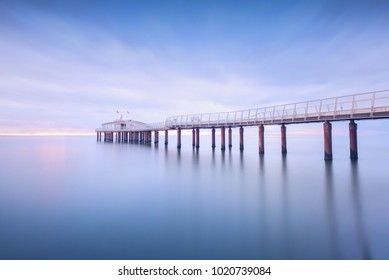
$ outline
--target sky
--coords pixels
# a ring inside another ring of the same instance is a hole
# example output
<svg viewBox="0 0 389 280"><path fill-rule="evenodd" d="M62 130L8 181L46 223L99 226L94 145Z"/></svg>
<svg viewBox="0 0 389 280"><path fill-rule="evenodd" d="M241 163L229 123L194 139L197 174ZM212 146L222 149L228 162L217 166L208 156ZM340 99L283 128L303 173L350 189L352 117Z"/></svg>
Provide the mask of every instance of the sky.
<svg viewBox="0 0 389 280"><path fill-rule="evenodd" d="M121 115L125 118L151 123L164 121L167 117L183 114L231 111L385 89L389 89L389 1L169 1L102 1L0 0L0 134L37 133L90 133L102 123L116 119Z"/></svg>

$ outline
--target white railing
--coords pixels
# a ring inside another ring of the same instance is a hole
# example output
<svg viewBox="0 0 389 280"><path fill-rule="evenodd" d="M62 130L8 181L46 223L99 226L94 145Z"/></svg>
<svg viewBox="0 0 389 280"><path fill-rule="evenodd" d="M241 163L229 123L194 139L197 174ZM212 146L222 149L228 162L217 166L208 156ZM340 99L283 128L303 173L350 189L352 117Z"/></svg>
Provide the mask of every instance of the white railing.
<svg viewBox="0 0 389 280"><path fill-rule="evenodd" d="M337 97L300 102L239 111L185 115L175 116L167 118L165 123L165 127L170 128L212 127L223 126L245 126L263 124L294 123L311 122L328 120L356 119L389 117L389 90L378 91Z"/></svg>

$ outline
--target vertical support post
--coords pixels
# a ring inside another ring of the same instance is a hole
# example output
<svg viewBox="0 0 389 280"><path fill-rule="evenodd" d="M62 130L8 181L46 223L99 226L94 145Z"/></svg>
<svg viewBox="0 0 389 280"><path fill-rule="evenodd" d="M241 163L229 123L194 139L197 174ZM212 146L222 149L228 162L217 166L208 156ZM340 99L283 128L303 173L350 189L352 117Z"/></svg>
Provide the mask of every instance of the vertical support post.
<svg viewBox="0 0 389 280"><path fill-rule="evenodd" d="M181 128L178 128L177 131L177 148L180 149L181 147Z"/></svg>
<svg viewBox="0 0 389 280"><path fill-rule="evenodd" d="M264 146L264 126L265 125L261 124L258 129L259 145L259 154L264 154L265 149Z"/></svg>
<svg viewBox="0 0 389 280"><path fill-rule="evenodd" d="M287 149L286 132L286 127L283 123L281 126L281 148L282 154L286 154L287 153Z"/></svg>
<svg viewBox="0 0 389 280"><path fill-rule="evenodd" d="M196 148L197 150L200 146L200 129L198 128L196 128Z"/></svg>
<svg viewBox="0 0 389 280"><path fill-rule="evenodd" d="M168 145L168 130L165 130L165 140L164 144L167 145Z"/></svg>
<svg viewBox="0 0 389 280"><path fill-rule="evenodd" d="M159 143L159 132L157 129L155 132L155 136L154 143L157 144Z"/></svg>
<svg viewBox="0 0 389 280"><path fill-rule="evenodd" d="M225 126L221 127L221 150L224 151L225 149L225 127L223 127Z"/></svg>
<svg viewBox="0 0 389 280"><path fill-rule="evenodd" d="M349 127L350 148L350 159L358 159L358 155L357 138L357 124L353 121L355 120L350 120Z"/></svg>
<svg viewBox="0 0 389 280"><path fill-rule="evenodd" d="M242 126L241 126L239 130L239 135L240 143L239 147L240 151L243 151L244 149L244 130Z"/></svg>
<svg viewBox="0 0 389 280"><path fill-rule="evenodd" d="M228 132L228 147L231 148L232 146L232 131L231 127L229 127Z"/></svg>
<svg viewBox="0 0 389 280"><path fill-rule="evenodd" d="M196 132L194 128L192 130L192 147L194 148L196 144Z"/></svg>
<svg viewBox="0 0 389 280"><path fill-rule="evenodd" d="M216 145L215 144L215 129L213 126L212 131L212 149L215 149Z"/></svg>
<svg viewBox="0 0 389 280"><path fill-rule="evenodd" d="M330 122L326 121L323 125L324 133L324 159L327 160L331 160L333 159L332 152L332 125Z"/></svg>
<svg viewBox="0 0 389 280"><path fill-rule="evenodd" d="M99 133L97 131L97 143L99 140Z"/></svg>

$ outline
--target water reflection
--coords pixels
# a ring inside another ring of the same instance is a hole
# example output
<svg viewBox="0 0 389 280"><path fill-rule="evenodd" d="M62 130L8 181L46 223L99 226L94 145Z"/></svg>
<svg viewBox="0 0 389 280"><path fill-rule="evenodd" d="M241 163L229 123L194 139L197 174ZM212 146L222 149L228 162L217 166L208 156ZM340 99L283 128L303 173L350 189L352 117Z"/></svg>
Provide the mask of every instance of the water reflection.
<svg viewBox="0 0 389 280"><path fill-rule="evenodd" d="M327 214L329 225L329 233L331 249L332 259L341 259L341 255L339 245L338 230L338 225L336 213L334 193L333 169L333 165L332 161L325 161L325 171L326 193Z"/></svg>
<svg viewBox="0 0 389 280"><path fill-rule="evenodd" d="M260 153L259 158L259 181L258 179L259 187L259 217L258 215L259 221L259 235L262 254L260 254L262 258L269 255L269 250L267 244L268 244L267 221L267 205L266 200L267 202L266 195L267 195L266 191L265 166L264 155Z"/></svg>
<svg viewBox="0 0 389 280"><path fill-rule="evenodd" d="M360 193L359 171L358 170L358 160L351 160L351 179L352 195L353 201L354 211L356 218L356 227L357 237L361 247L362 253L362 258L368 260L372 259L371 255L366 232L364 224L362 204Z"/></svg>
<svg viewBox="0 0 389 280"><path fill-rule="evenodd" d="M281 185L282 191L282 198L281 205L282 203L283 234L283 240L285 251L285 259L292 259L291 240L290 220L289 193L289 188L288 184L289 180L288 178L287 159L287 154L282 153L282 178L281 182L282 186Z"/></svg>

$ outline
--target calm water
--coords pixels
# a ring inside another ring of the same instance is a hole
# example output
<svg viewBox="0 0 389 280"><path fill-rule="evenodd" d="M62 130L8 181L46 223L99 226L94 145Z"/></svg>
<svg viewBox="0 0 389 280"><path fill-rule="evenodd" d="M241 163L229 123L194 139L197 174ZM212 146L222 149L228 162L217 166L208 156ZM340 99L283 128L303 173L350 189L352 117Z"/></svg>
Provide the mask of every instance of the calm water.
<svg viewBox="0 0 389 280"><path fill-rule="evenodd" d="M130 144L108 143L97 143L94 137L0 137L0 259L7 259L389 259L389 175L387 165L389 150L384 136L367 136L359 138L360 160L352 163L348 157L348 137L334 136L334 160L331 164L323 160L322 136L288 137L289 154L285 157L281 156L278 138L266 137L266 155L262 158L257 154L256 137L247 135L245 151L241 154L235 146L223 154L218 147L212 154L208 137L202 137L200 151L191 150L190 136L184 138L182 151L177 153L175 137L171 138L168 148Z"/></svg>

